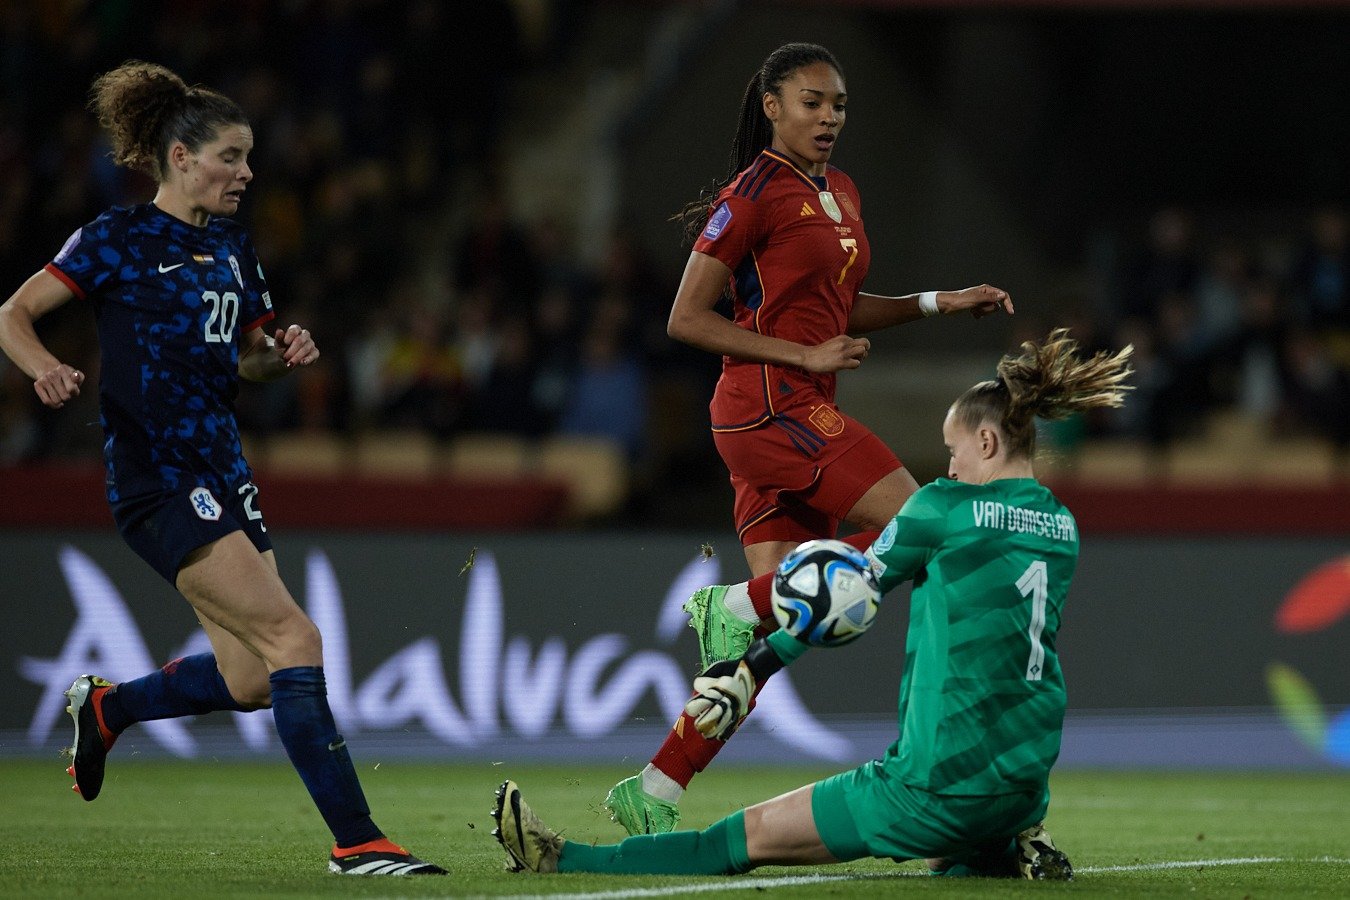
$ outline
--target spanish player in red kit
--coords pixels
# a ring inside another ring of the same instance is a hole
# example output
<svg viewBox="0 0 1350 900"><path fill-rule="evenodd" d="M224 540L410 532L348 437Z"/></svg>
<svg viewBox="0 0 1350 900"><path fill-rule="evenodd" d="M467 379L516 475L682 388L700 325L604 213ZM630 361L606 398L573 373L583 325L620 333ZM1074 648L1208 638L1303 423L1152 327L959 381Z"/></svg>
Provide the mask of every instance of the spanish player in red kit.
<svg viewBox="0 0 1350 900"><path fill-rule="evenodd" d="M754 580L741 585L704 587L684 605L699 636L702 667L743 654L759 624L773 625L769 588L774 568L787 552L806 539L833 537L844 520L860 531L846 540L864 550L919 486L897 457L867 428L835 405L836 372L860 367L871 347L865 333L935 315L969 311L976 317L1014 308L1007 292L985 284L959 291L885 296L860 291L872 260L860 193L849 176L828 163L845 120L847 95L841 66L824 46L792 42L772 52L747 85L727 177L679 214L694 245L670 314L668 333L675 339L723 356L723 371L710 406L715 444L729 471L735 494L734 521ZM647 768L611 789L604 806L630 834L671 831L678 821L677 802L692 778L712 760L724 742L702 737L683 714ZM714 307L729 288L735 309L732 321Z"/></svg>
<svg viewBox="0 0 1350 900"><path fill-rule="evenodd" d="M848 355L866 347L864 341L830 342L847 333L853 301L870 265L870 250L851 179L838 169L826 167L822 175L812 175L789 154L769 147L719 195L715 210L694 246L694 251L731 270L736 327L808 348L822 345L840 352L817 367L727 355L710 408L716 444L728 466L736 491L735 522L753 570L771 569L781 555L776 543L830 534L871 487L895 471L888 493L913 491L899 461L865 427L841 413L833 403L837 366L862 360ZM865 444L844 471L822 481L822 473L861 442ZM862 526L873 524L867 516L873 502L858 511ZM832 262L835 272L821 270Z"/></svg>

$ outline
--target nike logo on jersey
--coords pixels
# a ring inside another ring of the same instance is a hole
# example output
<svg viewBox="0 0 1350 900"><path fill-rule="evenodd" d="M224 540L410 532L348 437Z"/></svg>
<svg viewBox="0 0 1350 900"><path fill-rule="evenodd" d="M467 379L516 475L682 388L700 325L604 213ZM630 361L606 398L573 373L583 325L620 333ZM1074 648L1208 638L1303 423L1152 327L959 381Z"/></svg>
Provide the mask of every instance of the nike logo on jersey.
<svg viewBox="0 0 1350 900"><path fill-rule="evenodd" d="M179 263L167 266L162 263L158 264L158 272L162 274L166 273L183 266L185 263Z"/></svg>
<svg viewBox="0 0 1350 900"><path fill-rule="evenodd" d="M799 217L815 215L815 211L808 202L804 202L799 213Z"/></svg>

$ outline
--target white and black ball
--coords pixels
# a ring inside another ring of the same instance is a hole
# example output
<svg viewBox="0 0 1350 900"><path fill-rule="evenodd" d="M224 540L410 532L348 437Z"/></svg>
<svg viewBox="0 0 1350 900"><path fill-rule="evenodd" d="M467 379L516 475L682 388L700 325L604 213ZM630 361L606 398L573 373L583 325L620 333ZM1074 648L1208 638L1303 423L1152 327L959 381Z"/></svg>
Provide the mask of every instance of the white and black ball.
<svg viewBox="0 0 1350 900"><path fill-rule="evenodd" d="M875 576L862 552L839 540L822 539L805 542L787 555L777 568L772 585L772 602L775 617L782 628L799 639L814 646L838 646L851 642L869 629L875 619L881 594Z"/></svg>

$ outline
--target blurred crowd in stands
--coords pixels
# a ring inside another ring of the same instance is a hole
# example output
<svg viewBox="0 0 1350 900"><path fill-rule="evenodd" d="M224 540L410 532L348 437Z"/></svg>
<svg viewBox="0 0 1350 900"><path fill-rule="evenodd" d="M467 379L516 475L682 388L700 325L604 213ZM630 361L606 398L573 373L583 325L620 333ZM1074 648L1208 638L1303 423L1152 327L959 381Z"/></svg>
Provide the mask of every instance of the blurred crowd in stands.
<svg viewBox="0 0 1350 900"><path fill-rule="evenodd" d="M1317 436L1343 452L1350 449L1350 227L1344 210L1329 206L1308 212L1302 224L1286 231L1278 229L1226 228L1218 224L1200 225L1189 211L1173 207L1156 211L1141 234L1125 235L1102 275L1099 299L1065 321L1087 346L1106 347L1135 346L1136 391L1124 408L1086 423L1088 434L1138 438L1157 448L1200 433L1209 413L1228 410L1276 435Z"/></svg>
<svg viewBox="0 0 1350 900"><path fill-rule="evenodd" d="M602 266L583 267L563 218L517 223L497 186L503 117L515 79L556 52L557 34L523 36L516 6L504 0L480 0L469 17L435 0L215 4L110 0L97 4L6 4L0 55L0 281L7 293L51 259L71 232L110 205L146 202L154 191L148 178L112 167L102 135L84 104L92 78L128 58L147 58L234 97L251 117L256 143L250 162L255 174L239 216L254 237L281 320L305 323L317 337L325 362L290 379L242 391L237 409L246 432L263 437L286 429L419 429L443 439L465 431L588 434L612 439L633 460L645 450L651 371L664 380L715 377L716 363L674 348L664 335L665 310L673 293L621 232L606 236ZM93 390L60 412L43 410L23 373L0 360L0 463L89 455L101 444ZM39 323L44 338L60 357L97 377L97 351L89 312L76 302Z"/></svg>
<svg viewBox="0 0 1350 900"><path fill-rule="evenodd" d="M563 216L522 223L512 217L496 176L505 114L517 78L559 54L557 33L524 35L515 3L480 0L469 18L437 0L209 3L162 0L108 0L95 4L5 4L0 55L0 289L6 294L52 258L70 233L109 205L143 202L153 194L149 180L113 167L85 99L92 78L130 57L148 58L233 96L251 116L256 138L252 183L239 214L252 233L282 320L305 323L315 334L326 364L241 395L238 413L247 432L263 436L289 430L417 429L444 440L468 432L598 435L615 441L631 461L671 473L720 472L703 428L717 361L668 340L663 327L675 286L620 230L606 236L602 265L586 267ZM1240 238L1175 208L1161 211L1110 271L1100 300L1049 324L1069 324L1088 346L1136 345L1139 394L1120 414L1083 423L1088 435L1136 436L1161 445L1185 435L1213 408L1237 408L1282 429L1315 433L1343 448L1350 446L1350 243L1345 212L1330 208L1309 214L1303 233L1244 233ZM93 455L101 442L93 391L56 414L39 406L28 378L0 359L0 464ZM40 324L49 347L96 379L98 355L88 310L70 303Z"/></svg>

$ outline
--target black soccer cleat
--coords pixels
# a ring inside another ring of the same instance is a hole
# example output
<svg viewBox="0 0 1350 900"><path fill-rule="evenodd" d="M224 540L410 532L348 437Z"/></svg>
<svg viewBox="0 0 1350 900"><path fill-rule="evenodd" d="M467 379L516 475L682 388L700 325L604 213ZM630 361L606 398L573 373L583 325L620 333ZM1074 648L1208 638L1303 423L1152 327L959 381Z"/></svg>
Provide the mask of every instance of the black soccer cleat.
<svg viewBox="0 0 1350 900"><path fill-rule="evenodd" d="M383 837L368 843L349 848L334 847L328 864L329 872L342 875L375 875L396 876L419 875L448 875L446 870L434 864L426 862L412 855L402 847Z"/></svg>
<svg viewBox="0 0 1350 900"><path fill-rule="evenodd" d="M102 697L114 684L102 678L85 674L77 678L65 693L70 702L66 710L72 717L75 727L75 738L71 749L72 765L66 770L75 780L74 790L86 801L92 801L99 795L104 779L106 757L118 736L104 727L100 709Z"/></svg>

